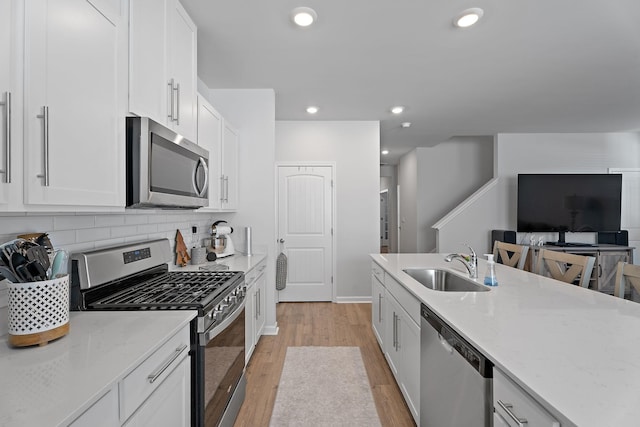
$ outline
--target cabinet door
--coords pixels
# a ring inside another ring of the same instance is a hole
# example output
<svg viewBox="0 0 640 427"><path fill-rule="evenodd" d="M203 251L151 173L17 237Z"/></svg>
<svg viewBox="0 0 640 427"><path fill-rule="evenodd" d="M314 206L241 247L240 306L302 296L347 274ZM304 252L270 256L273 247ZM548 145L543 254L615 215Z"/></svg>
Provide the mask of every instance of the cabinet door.
<svg viewBox="0 0 640 427"><path fill-rule="evenodd" d="M43 205L124 206L124 170L123 166L124 115L119 113L119 80L125 62L121 61L123 37L127 34L118 11L107 3L83 0L30 0L25 3L25 169L25 203Z"/></svg>
<svg viewBox="0 0 640 427"><path fill-rule="evenodd" d="M630 262L630 251L599 251L597 256L593 274L597 279L597 290L608 294L613 295L615 286L615 280L618 262ZM631 289L627 289L627 292L631 292Z"/></svg>
<svg viewBox="0 0 640 427"><path fill-rule="evenodd" d="M171 10L167 3L173 3L168 0L130 0L129 13L129 48L130 52L129 65L129 111L136 115L149 117L160 123L168 125L168 101L170 92L167 67L168 62L166 45L167 25L167 13Z"/></svg>
<svg viewBox="0 0 640 427"><path fill-rule="evenodd" d="M401 364L401 356L400 356L398 343L400 338L400 322L399 317L402 309L393 296L387 292L387 296L386 307L387 307L385 325L385 337L384 350L386 358L397 382L400 384L399 371Z"/></svg>
<svg viewBox="0 0 640 427"><path fill-rule="evenodd" d="M257 312L255 334L255 343L257 344L264 330L266 319L266 276L263 272L256 281L257 305Z"/></svg>
<svg viewBox="0 0 640 427"><path fill-rule="evenodd" d="M222 154L223 161L222 165L224 180L223 208L226 210L235 210L238 206L238 136L237 132L229 123L225 121L224 126Z"/></svg>
<svg viewBox="0 0 640 427"><path fill-rule="evenodd" d="M221 175L221 156L222 124L222 117L202 96L198 96L197 141L198 144L209 151L209 205L207 209L221 209L221 186L222 182Z"/></svg>
<svg viewBox="0 0 640 427"><path fill-rule="evenodd" d="M253 352L256 343L255 339L256 335L255 330L256 318L255 283L249 284L247 281L247 288L245 298L246 303L245 304L245 362L248 363Z"/></svg>
<svg viewBox="0 0 640 427"><path fill-rule="evenodd" d="M69 427L109 427L119 425L118 402L118 395L117 386L115 386L70 424Z"/></svg>
<svg viewBox="0 0 640 427"><path fill-rule="evenodd" d="M401 378L402 387L406 402L416 422L419 423L420 418L419 414L420 402L420 327L405 313L401 315L400 337L400 341L399 345L402 359Z"/></svg>
<svg viewBox="0 0 640 427"><path fill-rule="evenodd" d="M386 317L386 313L385 309L386 305L386 300L385 289L376 276L372 273L372 326L377 339L381 347L384 348L384 322Z"/></svg>
<svg viewBox="0 0 640 427"><path fill-rule="evenodd" d="M15 61L12 55L16 32L14 15L12 9L14 1L0 1L0 204L8 203L8 197L11 181L15 181L16 177L15 171L11 168L15 165L14 158L9 157L12 151L18 151L10 135L11 128L14 123L11 117L15 109L16 94L12 86L11 70L15 67Z"/></svg>
<svg viewBox="0 0 640 427"><path fill-rule="evenodd" d="M190 357L185 357L182 361L167 377L164 381L141 406L133 415L125 425L128 427L143 427L147 426L162 427L186 427L191 425L191 406L190 402L191 398L190 387Z"/></svg>
<svg viewBox="0 0 640 427"><path fill-rule="evenodd" d="M171 126L175 131L193 142L197 140L196 130L197 112L197 29L195 25L179 2L174 1L169 12L169 29L167 42L169 51L169 78L174 80L175 84L173 98L175 107L174 116Z"/></svg>

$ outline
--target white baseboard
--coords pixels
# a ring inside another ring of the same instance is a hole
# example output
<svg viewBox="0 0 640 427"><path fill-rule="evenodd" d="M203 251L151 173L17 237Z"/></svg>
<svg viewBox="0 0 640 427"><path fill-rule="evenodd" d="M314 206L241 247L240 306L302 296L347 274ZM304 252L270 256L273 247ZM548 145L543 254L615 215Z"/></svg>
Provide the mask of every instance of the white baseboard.
<svg viewBox="0 0 640 427"><path fill-rule="evenodd" d="M279 328L276 321L276 323L273 325L265 325L262 335L278 335Z"/></svg>
<svg viewBox="0 0 640 427"><path fill-rule="evenodd" d="M363 296L357 297L337 297L335 302L338 303L371 303L372 301L372 297L368 296Z"/></svg>

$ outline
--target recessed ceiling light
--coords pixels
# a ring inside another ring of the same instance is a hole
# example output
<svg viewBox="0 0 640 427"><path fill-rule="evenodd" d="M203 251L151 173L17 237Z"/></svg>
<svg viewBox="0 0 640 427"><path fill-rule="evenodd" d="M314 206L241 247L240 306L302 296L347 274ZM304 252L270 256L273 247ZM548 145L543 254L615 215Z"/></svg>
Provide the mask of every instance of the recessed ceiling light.
<svg viewBox="0 0 640 427"><path fill-rule="evenodd" d="M318 111L319 110L318 107L312 106L310 106L306 108L307 113L312 114L316 114Z"/></svg>
<svg viewBox="0 0 640 427"><path fill-rule="evenodd" d="M396 106L391 108L391 112L394 114L399 114L403 112L404 111L404 107L402 106Z"/></svg>
<svg viewBox="0 0 640 427"><path fill-rule="evenodd" d="M381 153L382 155L386 155L390 152L387 150L382 150Z"/></svg>
<svg viewBox="0 0 640 427"><path fill-rule="evenodd" d="M402 128L409 128L411 126L411 122L402 122L401 125Z"/></svg>
<svg viewBox="0 0 640 427"><path fill-rule="evenodd" d="M314 23L317 19L317 15L315 11L308 7L298 7L293 9L291 13L291 18L294 23L299 26L303 27L307 27Z"/></svg>
<svg viewBox="0 0 640 427"><path fill-rule="evenodd" d="M453 22L455 27L464 28L469 27L473 25L478 22L483 15L483 10L479 8L471 8L465 10L458 15Z"/></svg>

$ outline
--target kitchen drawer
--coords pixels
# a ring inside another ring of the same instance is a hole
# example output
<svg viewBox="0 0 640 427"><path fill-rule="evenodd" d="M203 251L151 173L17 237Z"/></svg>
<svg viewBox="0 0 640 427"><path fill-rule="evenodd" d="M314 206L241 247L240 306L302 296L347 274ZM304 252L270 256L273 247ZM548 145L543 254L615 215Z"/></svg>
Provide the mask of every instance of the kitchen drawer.
<svg viewBox="0 0 640 427"><path fill-rule="evenodd" d="M166 378L183 359L188 356L190 340L189 326L186 326L172 337L151 355L120 382L120 400L121 420L127 420L136 410Z"/></svg>
<svg viewBox="0 0 640 427"><path fill-rule="evenodd" d="M417 325L420 325L420 301L408 291L399 283L389 275L386 275L385 280L385 286L389 292L391 292L401 306L409 315Z"/></svg>
<svg viewBox="0 0 640 427"><path fill-rule="evenodd" d="M257 279L266 269L266 261L264 260L249 270L245 275L245 282L247 287L251 286Z"/></svg>
<svg viewBox="0 0 640 427"><path fill-rule="evenodd" d="M374 262L372 262L372 274L376 277L377 277L379 281L383 284L385 283L385 273L383 269L377 264Z"/></svg>
<svg viewBox="0 0 640 427"><path fill-rule="evenodd" d="M546 427L559 427L560 423L543 407L532 397L497 368L494 368L493 395L493 404L495 413L500 417L504 424L494 424L498 425L517 426L521 425ZM516 417L520 419L521 424L516 421Z"/></svg>

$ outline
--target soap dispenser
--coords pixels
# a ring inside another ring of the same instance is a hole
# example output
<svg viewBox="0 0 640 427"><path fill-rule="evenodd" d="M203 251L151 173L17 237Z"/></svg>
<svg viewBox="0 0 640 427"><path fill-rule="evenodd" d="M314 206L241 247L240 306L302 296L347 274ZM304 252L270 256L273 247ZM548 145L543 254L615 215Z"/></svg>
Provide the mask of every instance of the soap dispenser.
<svg viewBox="0 0 640 427"><path fill-rule="evenodd" d="M494 255L492 254L485 254L487 257L487 267L486 272L484 278L484 284L488 286L497 286L498 283L495 272L495 268Z"/></svg>

